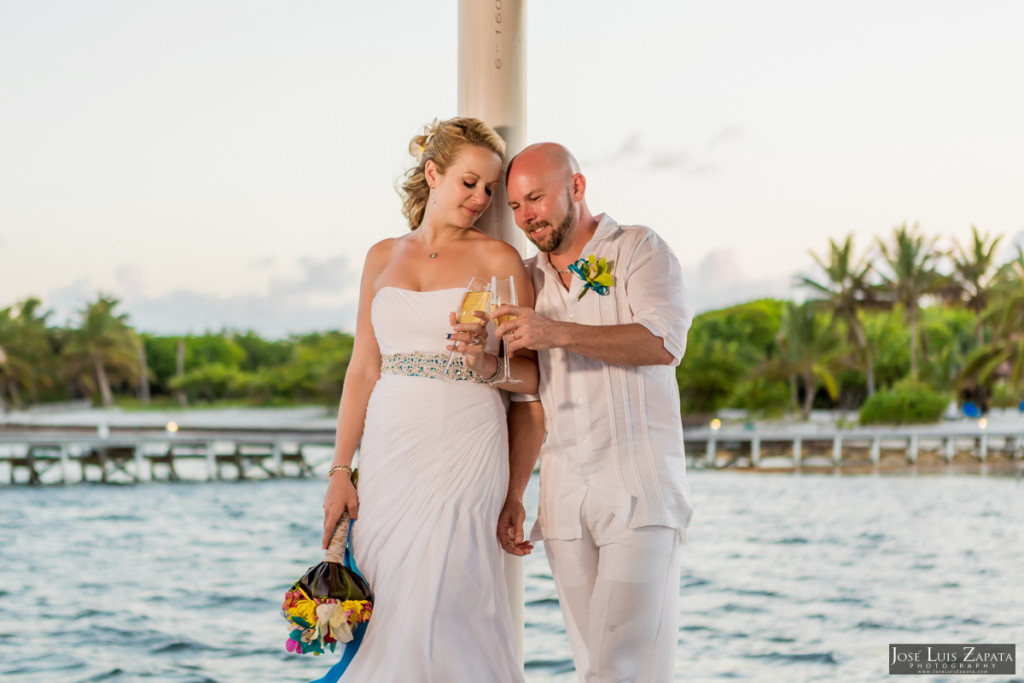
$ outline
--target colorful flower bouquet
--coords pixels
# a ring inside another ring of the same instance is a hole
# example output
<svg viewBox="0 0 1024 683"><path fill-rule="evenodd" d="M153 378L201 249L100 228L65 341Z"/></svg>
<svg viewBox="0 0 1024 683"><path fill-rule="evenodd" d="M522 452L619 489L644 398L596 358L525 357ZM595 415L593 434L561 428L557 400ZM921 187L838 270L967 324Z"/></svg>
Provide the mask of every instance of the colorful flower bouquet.
<svg viewBox="0 0 1024 683"><path fill-rule="evenodd" d="M334 653L337 643L347 643L353 640L355 630L371 618L373 597L369 586L355 568L347 545L351 521L346 511L339 522L325 555L325 561L308 569L286 594L282 607L283 614L289 624L289 639L285 647L289 652L321 654L328 650Z"/></svg>

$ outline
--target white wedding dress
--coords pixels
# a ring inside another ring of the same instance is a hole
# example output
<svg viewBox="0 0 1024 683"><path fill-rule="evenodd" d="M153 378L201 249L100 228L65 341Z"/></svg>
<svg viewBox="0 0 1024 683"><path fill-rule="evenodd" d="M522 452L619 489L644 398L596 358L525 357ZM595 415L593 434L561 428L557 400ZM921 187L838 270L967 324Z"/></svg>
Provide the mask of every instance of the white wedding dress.
<svg viewBox="0 0 1024 683"><path fill-rule="evenodd" d="M508 452L505 414L499 392L485 383L383 373L369 400L358 461L360 511L351 533L355 561L375 593L375 605L363 643L341 680L363 683L508 683L524 681L516 648L496 524L508 485ZM462 289L419 292L387 287L377 291L372 304L372 321L382 356L397 354L446 354L449 313L458 307ZM416 361L406 362L406 372L416 372Z"/></svg>

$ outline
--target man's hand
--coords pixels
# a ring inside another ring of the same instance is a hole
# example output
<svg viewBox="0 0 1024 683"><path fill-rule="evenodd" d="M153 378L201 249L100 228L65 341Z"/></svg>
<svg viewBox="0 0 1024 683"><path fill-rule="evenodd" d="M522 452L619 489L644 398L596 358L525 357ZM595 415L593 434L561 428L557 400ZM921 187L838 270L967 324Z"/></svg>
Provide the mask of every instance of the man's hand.
<svg viewBox="0 0 1024 683"><path fill-rule="evenodd" d="M534 544L524 539L523 527L525 523L525 509L521 501L517 499L507 499L499 516L497 534L500 545L507 553L518 556L524 556L531 553Z"/></svg>
<svg viewBox="0 0 1024 683"><path fill-rule="evenodd" d="M510 342L508 346L510 352L524 348L535 350L545 350L565 345L561 341L561 332L566 324L557 322L538 313L531 308L508 305L498 307L491 312L491 318L499 319L507 315L515 316L514 320L507 321L497 328L495 334L501 337L507 334L511 335L505 340Z"/></svg>

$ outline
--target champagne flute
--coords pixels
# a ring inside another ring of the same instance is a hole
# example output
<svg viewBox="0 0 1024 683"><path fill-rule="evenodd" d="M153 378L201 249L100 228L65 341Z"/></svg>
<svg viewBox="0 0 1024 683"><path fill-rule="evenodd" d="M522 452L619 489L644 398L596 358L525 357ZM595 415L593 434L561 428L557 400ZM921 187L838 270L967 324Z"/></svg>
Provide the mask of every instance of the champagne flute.
<svg viewBox="0 0 1024 683"><path fill-rule="evenodd" d="M491 311L502 305L518 305L514 276L504 277L492 277L491 286L493 294L491 301ZM517 380L512 377L510 370L508 343L508 334L502 341L504 357L504 371L502 377L493 381L497 383L502 384L509 383L521 383L521 380ZM515 315L507 315L494 320L495 325L500 325L509 320L515 319Z"/></svg>
<svg viewBox="0 0 1024 683"><path fill-rule="evenodd" d="M490 283L482 279L474 277L470 281L463 293L457 315L457 322L463 324L481 321L474 315L474 311L487 311L491 295ZM453 348L445 365L442 376L447 377L455 353L453 341Z"/></svg>

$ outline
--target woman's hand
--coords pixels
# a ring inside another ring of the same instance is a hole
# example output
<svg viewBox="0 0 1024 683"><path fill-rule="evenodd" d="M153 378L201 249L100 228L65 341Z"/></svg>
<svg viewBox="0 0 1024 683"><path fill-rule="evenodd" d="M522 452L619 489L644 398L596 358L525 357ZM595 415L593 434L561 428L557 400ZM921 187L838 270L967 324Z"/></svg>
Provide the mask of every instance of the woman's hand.
<svg viewBox="0 0 1024 683"><path fill-rule="evenodd" d="M484 311L475 311L474 315L483 321L471 323L458 323L455 312L450 313L450 322L453 331L449 336L451 343L446 349L463 354L466 366L479 374L487 375L492 374L494 366L493 356L484 352L489 338L486 326L491 317Z"/></svg>
<svg viewBox="0 0 1024 683"><path fill-rule="evenodd" d="M358 515L358 499L355 488L349 476L343 473L330 476L327 490L324 501L324 530L322 548L327 549L334 531L343 514L347 510L352 520L356 519Z"/></svg>

